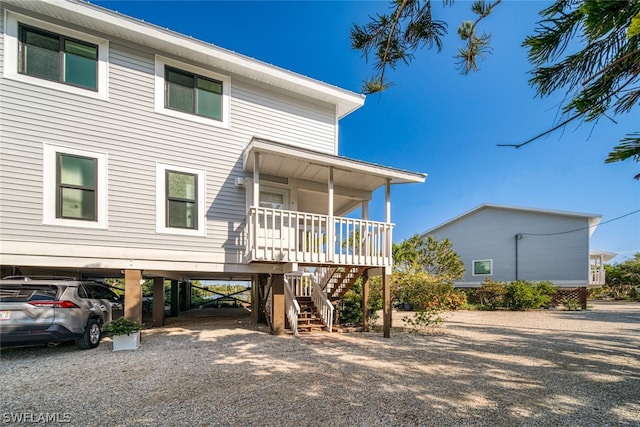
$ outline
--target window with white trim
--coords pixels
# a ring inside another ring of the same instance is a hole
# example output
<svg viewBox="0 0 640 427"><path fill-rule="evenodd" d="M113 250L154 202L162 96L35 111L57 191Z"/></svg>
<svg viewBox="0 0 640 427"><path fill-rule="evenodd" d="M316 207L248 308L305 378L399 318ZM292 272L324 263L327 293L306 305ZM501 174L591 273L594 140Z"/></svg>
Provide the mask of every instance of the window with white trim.
<svg viewBox="0 0 640 427"><path fill-rule="evenodd" d="M493 274L493 259L484 259L482 260L472 260L472 276L489 276Z"/></svg>
<svg viewBox="0 0 640 427"><path fill-rule="evenodd" d="M43 224L96 228L107 228L107 154L90 152L73 148L44 144L43 200Z"/></svg>
<svg viewBox="0 0 640 427"><path fill-rule="evenodd" d="M157 232L164 233L200 236L205 236L205 227L204 184L205 176L204 171L158 163L156 169L157 222L156 227Z"/></svg>
<svg viewBox="0 0 640 427"><path fill-rule="evenodd" d="M5 78L22 81L35 85L96 98L107 99L108 91L108 70L109 42L104 39L9 11L6 12L4 63L3 74Z"/></svg>
<svg viewBox="0 0 640 427"><path fill-rule="evenodd" d="M164 57L156 56L155 97L155 111L161 113L188 120L221 127L228 127L229 121L229 104L230 78L208 70L175 61Z"/></svg>

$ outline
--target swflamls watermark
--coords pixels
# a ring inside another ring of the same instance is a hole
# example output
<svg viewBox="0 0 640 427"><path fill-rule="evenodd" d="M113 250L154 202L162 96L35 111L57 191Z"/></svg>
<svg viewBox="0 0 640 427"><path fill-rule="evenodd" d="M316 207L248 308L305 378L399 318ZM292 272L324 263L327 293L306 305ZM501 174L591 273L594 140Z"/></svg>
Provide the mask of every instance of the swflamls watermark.
<svg viewBox="0 0 640 427"><path fill-rule="evenodd" d="M71 423L71 413L47 412L34 412L24 411L22 412L6 412L2 413L2 423L6 424L11 423L18 424L57 423Z"/></svg>

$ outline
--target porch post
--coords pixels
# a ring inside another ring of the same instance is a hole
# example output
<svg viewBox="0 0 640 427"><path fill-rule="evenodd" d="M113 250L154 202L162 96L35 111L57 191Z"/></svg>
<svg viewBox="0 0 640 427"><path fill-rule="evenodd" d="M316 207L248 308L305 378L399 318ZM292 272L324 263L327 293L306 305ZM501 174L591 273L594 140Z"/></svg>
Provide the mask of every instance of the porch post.
<svg viewBox="0 0 640 427"><path fill-rule="evenodd" d="M125 298L124 317L127 319L142 323L142 285L141 287L142 274L140 270L125 270Z"/></svg>
<svg viewBox="0 0 640 427"><path fill-rule="evenodd" d="M362 309L362 328L363 332L369 332L369 306L368 302L369 298L369 275L368 270L365 270L362 276L362 301L361 305Z"/></svg>
<svg viewBox="0 0 640 427"><path fill-rule="evenodd" d="M387 178L386 180L385 189L385 222L390 224L391 220L391 180Z"/></svg>
<svg viewBox="0 0 640 427"><path fill-rule="evenodd" d="M327 249L328 261L334 261L335 246L334 236L335 232L334 221L333 214L334 216L334 182L333 178L334 170L332 166L329 166L328 171L328 207L327 240Z"/></svg>
<svg viewBox="0 0 640 427"><path fill-rule="evenodd" d="M369 218L369 211L368 209L369 205L367 200L363 200L361 203L362 217L363 220L368 220Z"/></svg>
<svg viewBox="0 0 640 427"><path fill-rule="evenodd" d="M260 308L259 293L258 288L259 284L258 275L253 275L251 281L251 290L250 294L251 310L251 318L254 323L259 323L259 312Z"/></svg>
<svg viewBox="0 0 640 427"><path fill-rule="evenodd" d="M153 279L153 292L152 315L152 325L155 327L160 327L164 325L164 277L157 277Z"/></svg>
<svg viewBox="0 0 640 427"><path fill-rule="evenodd" d="M272 314L271 318L272 326L272 333L275 335L283 335L285 332L285 304L284 289L285 283L283 274L274 274L272 277Z"/></svg>
<svg viewBox="0 0 640 427"><path fill-rule="evenodd" d="M259 179L260 181L259 172L259 152L255 152L254 155L253 179L253 201L252 206L257 207L259 206Z"/></svg>
<svg viewBox="0 0 640 427"><path fill-rule="evenodd" d="M387 275L389 269L385 267L382 270L383 301L383 338L390 338L391 325L392 315L391 306L390 283L390 276Z"/></svg>

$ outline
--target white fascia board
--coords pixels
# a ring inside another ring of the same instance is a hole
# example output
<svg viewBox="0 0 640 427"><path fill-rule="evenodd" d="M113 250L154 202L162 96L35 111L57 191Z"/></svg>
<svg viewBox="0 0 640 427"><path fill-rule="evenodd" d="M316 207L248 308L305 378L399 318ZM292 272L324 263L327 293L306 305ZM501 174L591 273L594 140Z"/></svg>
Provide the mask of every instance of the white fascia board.
<svg viewBox="0 0 640 427"><path fill-rule="evenodd" d="M11 4L47 15L52 8L59 9L57 19L71 19L75 17L80 26L87 19L93 20L96 28L103 32L121 37L127 37L133 41L201 63L218 69L300 94L335 105L338 118L342 118L364 105L365 96L278 67L214 45L119 13L99 6L76 0L41 0L26 3L22 0L2 0L7 4Z"/></svg>
<svg viewBox="0 0 640 427"><path fill-rule="evenodd" d="M252 171L253 163L250 159L251 154L257 152L270 153L274 153L295 159L297 158L303 161L324 166L332 166L336 168L372 175L387 179L391 179L393 183L421 183L425 181L427 174L408 171L366 162L359 160L295 147L271 141L261 139L253 138L249 145L244 150L243 157L245 170Z"/></svg>

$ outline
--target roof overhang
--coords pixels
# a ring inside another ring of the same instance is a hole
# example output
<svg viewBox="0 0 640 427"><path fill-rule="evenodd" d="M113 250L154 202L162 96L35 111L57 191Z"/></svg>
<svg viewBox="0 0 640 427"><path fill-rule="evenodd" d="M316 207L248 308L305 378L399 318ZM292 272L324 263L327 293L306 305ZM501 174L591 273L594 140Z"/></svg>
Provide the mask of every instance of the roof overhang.
<svg viewBox="0 0 640 427"><path fill-rule="evenodd" d="M422 173L412 172L340 156L315 151L257 138L253 138L243 153L243 164L246 171L253 172L255 154L259 152L259 173L288 178L294 178L307 181L324 183L328 183L328 168L333 166L333 181L335 186L360 191L371 192L386 184L388 179L391 184L412 183L423 183L428 175Z"/></svg>
<svg viewBox="0 0 640 427"><path fill-rule="evenodd" d="M178 59L182 59L229 74L233 77L238 76L273 87L285 90L335 106L337 118L341 118L364 105L364 96L263 62L188 36L124 15L114 11L79 0L41 0L35 1L13 0L2 0L6 7L18 13L27 11L42 15L43 18L53 19L73 24L100 33L145 46L164 55L169 54Z"/></svg>

